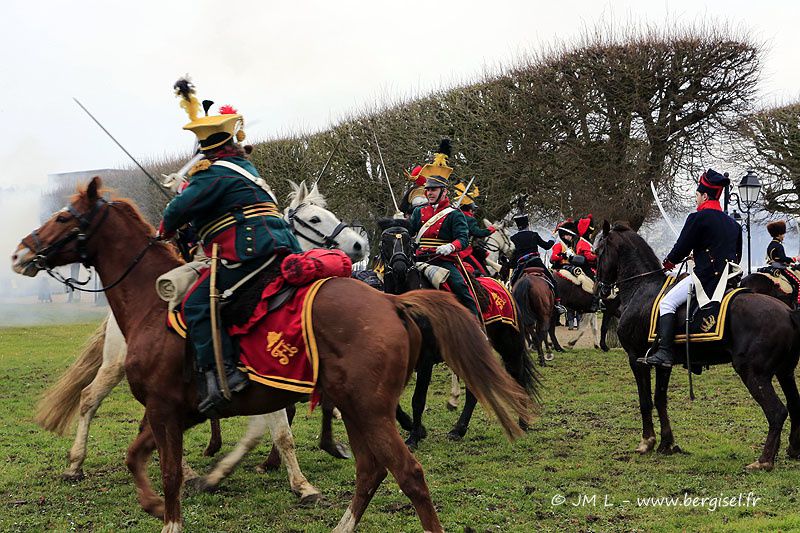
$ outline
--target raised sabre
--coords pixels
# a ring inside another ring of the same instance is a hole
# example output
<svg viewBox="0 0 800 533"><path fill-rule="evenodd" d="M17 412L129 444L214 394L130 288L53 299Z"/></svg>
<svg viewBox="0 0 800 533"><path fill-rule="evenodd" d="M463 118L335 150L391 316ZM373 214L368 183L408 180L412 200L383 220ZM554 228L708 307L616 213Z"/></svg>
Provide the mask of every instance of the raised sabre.
<svg viewBox="0 0 800 533"><path fill-rule="evenodd" d="M339 138L337 143L331 151L328 158L323 167L319 173L313 185L316 186L324 174L328 167L336 151L341 143L342 138Z"/></svg>
<svg viewBox="0 0 800 533"><path fill-rule="evenodd" d="M663 218L676 237L679 237L679 233L668 217L665 211L659 198L653 181L650 182L651 191L657 206Z"/></svg>
<svg viewBox="0 0 800 533"><path fill-rule="evenodd" d="M455 208L459 208L461 203L468 192L470 190L475 179L475 176L473 176L464 190L457 200L451 205Z"/></svg>
<svg viewBox="0 0 800 533"><path fill-rule="evenodd" d="M386 179L395 209L396 214L401 212L396 201L392 186L390 182L385 163L383 159L381 150L375 133L371 126L369 126L373 136L378 152L381 163L381 167L384 175Z"/></svg>

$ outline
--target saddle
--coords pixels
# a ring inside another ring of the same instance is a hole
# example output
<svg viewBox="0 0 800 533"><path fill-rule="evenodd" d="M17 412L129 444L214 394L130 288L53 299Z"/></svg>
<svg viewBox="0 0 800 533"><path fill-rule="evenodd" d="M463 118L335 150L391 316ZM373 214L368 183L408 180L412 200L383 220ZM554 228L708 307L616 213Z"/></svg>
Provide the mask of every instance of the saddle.
<svg viewBox="0 0 800 533"><path fill-rule="evenodd" d="M555 274L558 275L576 285L589 294L594 294L594 281L579 267L569 265L555 271Z"/></svg>
<svg viewBox="0 0 800 533"><path fill-rule="evenodd" d="M768 277L782 293L789 295L794 295L796 290L786 272L787 269L778 268L770 266L758 268L757 273ZM800 278L800 272L794 269L790 269L796 277Z"/></svg>
<svg viewBox="0 0 800 533"><path fill-rule="evenodd" d="M730 328L727 327L727 317L730 304L740 294L749 292L749 289L728 287L720 301L712 301L701 307L696 298L692 298L689 312L689 341L693 347L691 352L692 372L700 374L703 367L730 362L730 355L723 346ZM656 342L656 329L659 312L659 305L664 296L674 287L679 278L668 276L653 303L651 309L648 337L649 342ZM687 341L686 330L686 306L682 306L676 313L676 324L674 341L676 345L685 345ZM686 354L685 349L674 348L675 362L686 366Z"/></svg>
<svg viewBox="0 0 800 533"><path fill-rule="evenodd" d="M545 273L544 269L541 267L526 267L523 271L524 274L531 275L538 277L542 279L547 283L551 290L555 289L551 280Z"/></svg>

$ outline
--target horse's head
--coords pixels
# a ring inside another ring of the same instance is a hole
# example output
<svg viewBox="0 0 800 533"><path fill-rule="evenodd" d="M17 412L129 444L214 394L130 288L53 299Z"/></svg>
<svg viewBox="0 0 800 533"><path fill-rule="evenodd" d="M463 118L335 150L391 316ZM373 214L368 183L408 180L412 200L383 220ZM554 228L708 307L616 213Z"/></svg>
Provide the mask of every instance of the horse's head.
<svg viewBox="0 0 800 533"><path fill-rule="evenodd" d="M379 251L381 261L384 266L384 280L386 292L395 293L400 293L408 289L413 280L409 278L409 274L413 272L414 258L413 240L409 231L408 220L383 219L378 221L378 225L383 230L381 235Z"/></svg>
<svg viewBox="0 0 800 533"><path fill-rule="evenodd" d="M93 177L86 189L74 196L70 204L50 217L41 227L22 239L12 257L12 266L15 272L32 277L42 270L62 265L79 262L86 264L90 263L95 251L92 240L93 235L108 213L109 205L101 195L101 178Z"/></svg>
<svg viewBox="0 0 800 533"><path fill-rule="evenodd" d="M303 249L308 250L314 248L336 248L346 253L354 263L363 259L367 251L368 244L365 238L360 235L347 224L339 220L334 214L327 210L325 198L319 192L316 184L309 190L304 181L299 184L290 181L293 191L289 194L290 203L285 212L285 219L292 229Z"/></svg>
<svg viewBox="0 0 800 533"><path fill-rule="evenodd" d="M616 223L612 226L608 221L604 221L601 232L596 239L593 247L597 258L597 282L595 290L601 298L607 298L615 286L621 282L620 278L629 282L636 279L662 272L661 264L654 252L641 236L624 223Z"/></svg>

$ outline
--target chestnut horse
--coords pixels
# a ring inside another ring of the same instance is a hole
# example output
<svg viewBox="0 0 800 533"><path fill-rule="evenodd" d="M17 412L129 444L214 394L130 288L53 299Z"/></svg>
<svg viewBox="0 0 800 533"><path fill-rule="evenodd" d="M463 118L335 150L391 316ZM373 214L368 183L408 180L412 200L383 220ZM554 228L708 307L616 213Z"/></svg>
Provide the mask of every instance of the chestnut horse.
<svg viewBox="0 0 800 533"><path fill-rule="evenodd" d="M759 294L744 293L732 300L728 309L725 339L714 343L691 343L693 361L712 361L714 365L730 361L752 396L762 409L770 427L760 459L747 466L747 470L769 470L773 468L787 409L776 394L771 379L776 376L785 395L791 420L788 454L789 458L800 459L800 399L794 375L800 351L800 312L791 310L776 299ZM644 355L652 343L647 342L652 305L666 279L661 263L647 243L631 229L623 225L610 226L606 221L596 249L598 257L597 279L601 296L613 286L618 286L622 312L618 328L618 337L629 358L629 363L637 384L643 429L641 441L636 451L645 454L654 448L656 440L652 417L651 368L635 361ZM675 450L673 433L667 411L667 395L671 368L656 367L655 403L661 423L661 442L657 451L669 454ZM683 345L676 345L676 362L680 363Z"/></svg>
<svg viewBox="0 0 800 533"><path fill-rule="evenodd" d="M524 328L529 341L529 345L535 346L539 357L540 366L546 366L546 360L553 360L553 355L547 339L551 329L554 307L554 294L543 273L525 272L515 284L512 290L519 312L520 327ZM543 343L547 354L547 357L543 349Z"/></svg>
<svg viewBox="0 0 800 533"><path fill-rule="evenodd" d="M484 405L495 413L509 439L521 435L517 419L529 420L532 402L495 360L489 344L473 326L474 319L450 294L428 291L413 292L399 297L385 295L351 278L335 278L321 286L312 305L313 333L319 350L319 391L340 409L356 460L356 487L350 505L334 531L353 531L380 483L390 471L415 508L425 531L442 531L420 464L405 446L394 424L395 407L416 363L423 334L434 337L447 364L461 376ZM101 196L101 180L96 176L68 207L54 215L20 243L12 258L14 271L30 276L54 267L79 261L94 266L106 289L106 296L128 344L125 372L134 397L146 407L139 434L128 449L126 463L133 476L140 505L151 514L164 520L162 533L183 531L180 498L182 479L183 431L205 420L199 412L191 358L183 339L163 327L167 307L154 290L156 278L181 263L171 250L153 237L154 231L128 200L105 201ZM220 414L226 417L273 412L304 398L301 394L254 385L235 395ZM150 457L158 449L164 500L154 493L145 470ZM364 331L380 331L380 335L364 335Z"/></svg>

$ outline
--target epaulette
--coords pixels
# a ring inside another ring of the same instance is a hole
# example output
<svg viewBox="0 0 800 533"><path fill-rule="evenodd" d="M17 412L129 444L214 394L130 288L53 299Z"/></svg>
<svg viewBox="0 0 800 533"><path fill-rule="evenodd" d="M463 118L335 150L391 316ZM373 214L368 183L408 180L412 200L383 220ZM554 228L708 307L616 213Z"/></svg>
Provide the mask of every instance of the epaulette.
<svg viewBox="0 0 800 533"><path fill-rule="evenodd" d="M192 176L197 173L206 170L212 166L213 162L207 159L203 159L197 163L188 171L187 176Z"/></svg>

